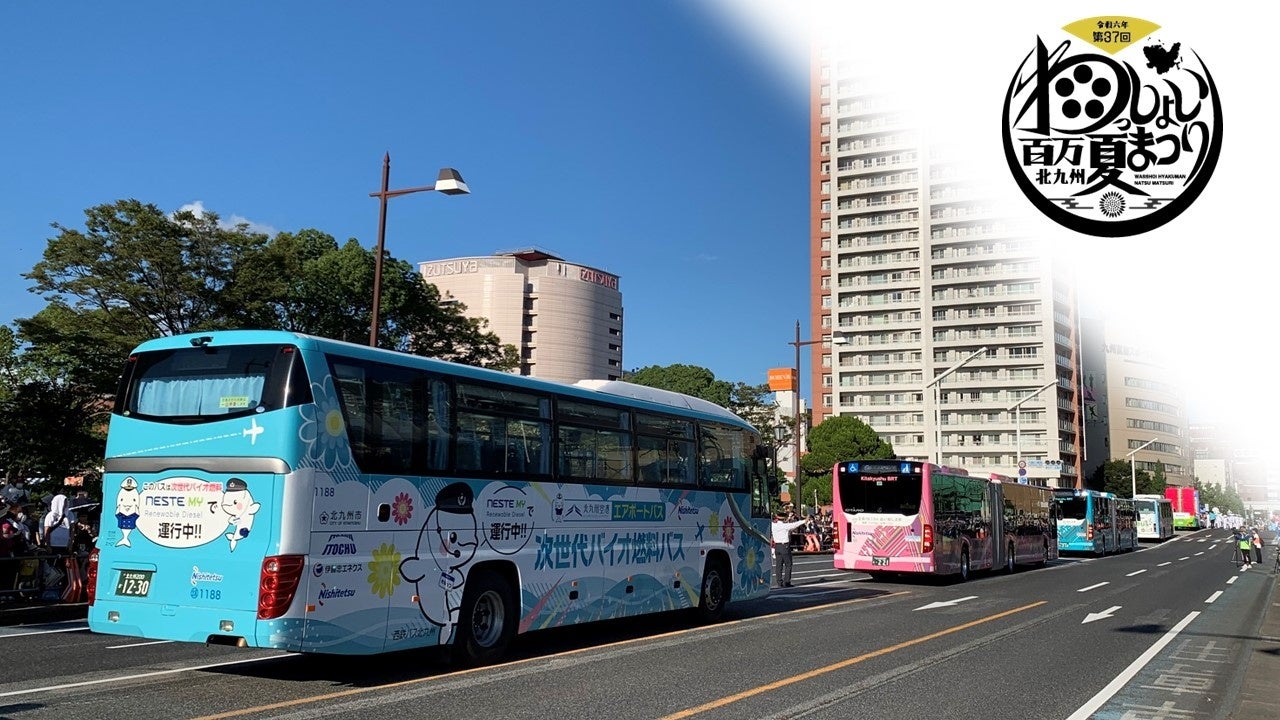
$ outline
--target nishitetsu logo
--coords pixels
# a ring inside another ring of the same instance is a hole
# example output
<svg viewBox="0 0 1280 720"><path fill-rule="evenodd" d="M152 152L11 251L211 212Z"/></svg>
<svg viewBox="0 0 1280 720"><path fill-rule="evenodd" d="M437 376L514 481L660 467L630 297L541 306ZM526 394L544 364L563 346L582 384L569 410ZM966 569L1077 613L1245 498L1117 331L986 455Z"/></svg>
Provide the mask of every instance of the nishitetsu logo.
<svg viewBox="0 0 1280 720"><path fill-rule="evenodd" d="M1218 92L1207 66L1184 37L1141 18L1106 16L1079 20L1058 31L1038 36L1010 83L1004 106L1002 130L1006 160L1020 188L1038 209L1059 224L1085 234L1106 237L1130 236L1158 228L1185 211L1204 189L1217 165L1222 143L1222 110Z"/></svg>

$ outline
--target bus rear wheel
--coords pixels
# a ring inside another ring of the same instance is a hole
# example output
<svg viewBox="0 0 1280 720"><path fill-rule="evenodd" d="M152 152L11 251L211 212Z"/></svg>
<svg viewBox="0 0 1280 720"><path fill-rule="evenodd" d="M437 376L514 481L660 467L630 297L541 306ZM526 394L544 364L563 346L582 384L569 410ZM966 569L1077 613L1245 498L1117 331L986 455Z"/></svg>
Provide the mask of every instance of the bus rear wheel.
<svg viewBox="0 0 1280 720"><path fill-rule="evenodd" d="M731 594L731 583L729 577L727 565L721 560L709 557L703 575L697 616L701 621L709 623L717 622L722 619Z"/></svg>
<svg viewBox="0 0 1280 720"><path fill-rule="evenodd" d="M959 577L959 582L965 582L969 579L970 573L970 560L968 548L964 548L961 552L960 560Z"/></svg>
<svg viewBox="0 0 1280 720"><path fill-rule="evenodd" d="M481 665L496 662L504 656L515 634L516 628L516 609L513 592L507 580L499 574L491 571L479 571L468 581L461 608L454 647L461 653L461 661L467 665Z"/></svg>
<svg viewBox="0 0 1280 720"><path fill-rule="evenodd" d="M1007 558L1004 569L1009 574L1013 574L1016 569L1016 546L1011 542L1007 547Z"/></svg>

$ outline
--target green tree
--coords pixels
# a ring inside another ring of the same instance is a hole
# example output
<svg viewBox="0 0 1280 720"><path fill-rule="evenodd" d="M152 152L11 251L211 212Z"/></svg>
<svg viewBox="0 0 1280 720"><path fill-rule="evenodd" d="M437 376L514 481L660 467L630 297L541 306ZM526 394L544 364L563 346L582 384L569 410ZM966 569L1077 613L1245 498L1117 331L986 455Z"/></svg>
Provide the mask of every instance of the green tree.
<svg viewBox="0 0 1280 720"><path fill-rule="evenodd" d="M730 407L734 387L732 383L717 379L712 371L704 367L684 364L676 364L665 366L649 366L627 373L626 382L673 391L700 398L724 407Z"/></svg>
<svg viewBox="0 0 1280 720"><path fill-rule="evenodd" d="M1089 480L1088 486L1094 489L1112 493L1119 497L1130 498L1132 494L1134 476L1129 462L1124 460L1109 460L1096 470ZM1164 494L1164 481L1154 479L1151 473L1144 470L1136 472L1137 489L1139 494Z"/></svg>
<svg viewBox="0 0 1280 720"><path fill-rule="evenodd" d="M101 396L83 387L37 379L19 384L0 404L0 436L6 439L0 446L0 468L6 477L47 477L58 483L65 477L100 464L105 448L104 406Z"/></svg>
<svg viewBox="0 0 1280 720"><path fill-rule="evenodd" d="M1225 488L1219 485L1212 483L1205 484L1196 479L1193 486L1198 490L1201 504L1213 508L1217 508L1220 513L1234 513L1244 517L1246 510L1243 500L1233 488Z"/></svg>
<svg viewBox="0 0 1280 720"><path fill-rule="evenodd" d="M85 231L54 225L59 234L48 241L42 260L26 275L51 302L37 317L19 321L21 334L36 355L75 360L80 376L96 378L114 374L128 349L150 337L212 329L243 327L280 328L360 343L368 339L375 255L353 239L340 247L332 237L314 229L279 234L273 239L247 231L247 226L223 227L216 213L167 215L154 206L131 199L87 209ZM485 330L486 321L467 317L459 304L441 304L437 288L424 282L410 264L384 255L379 341L380 346L504 370L518 366L516 350ZM99 359L115 355L113 364Z"/></svg>
<svg viewBox="0 0 1280 720"><path fill-rule="evenodd" d="M808 453L801 458L801 497L811 502L816 490L819 504L830 503L832 499L832 469L836 463L856 459L872 460L894 458L892 445L881 438L876 431L860 419L851 415L836 415L829 417L811 429L808 435Z"/></svg>

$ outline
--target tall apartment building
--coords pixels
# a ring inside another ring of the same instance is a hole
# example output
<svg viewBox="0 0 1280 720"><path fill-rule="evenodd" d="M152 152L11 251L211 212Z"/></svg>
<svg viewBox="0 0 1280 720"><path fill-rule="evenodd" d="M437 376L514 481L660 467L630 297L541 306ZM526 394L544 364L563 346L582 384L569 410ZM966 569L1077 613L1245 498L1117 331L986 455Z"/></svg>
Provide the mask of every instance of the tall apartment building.
<svg viewBox="0 0 1280 720"><path fill-rule="evenodd" d="M527 249L482 256L420 262L419 268L426 281L438 287L442 298L452 298L466 305L466 315L488 319L488 328L506 344L516 345L521 356L520 374L569 383L585 379L622 379L623 316L622 300L618 275L566 261L543 250Z"/></svg>
<svg viewBox="0 0 1280 720"><path fill-rule="evenodd" d="M974 177L965 163L945 155L892 93L894 76L866 77L865 68L815 49L812 76L811 328L814 336L845 341L811 346L814 423L832 414L853 414L869 424L904 457L934 460L981 473L1018 474L1020 458L1029 477L1049 485L1076 486L1081 482L1082 435L1076 300L1069 270L1049 257L1043 244L1020 227L989 185ZM971 356L972 360L939 381L934 380Z"/></svg>

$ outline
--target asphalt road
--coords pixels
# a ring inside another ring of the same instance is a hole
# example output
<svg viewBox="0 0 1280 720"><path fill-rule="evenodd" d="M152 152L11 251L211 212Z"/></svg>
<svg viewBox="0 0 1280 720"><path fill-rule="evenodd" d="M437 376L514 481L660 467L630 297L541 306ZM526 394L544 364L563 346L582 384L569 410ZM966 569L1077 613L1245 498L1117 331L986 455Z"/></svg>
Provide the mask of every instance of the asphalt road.
<svg viewBox="0 0 1280 720"><path fill-rule="evenodd" d="M1016 718L1225 717L1240 690L1246 659L1257 650L1260 623L1275 581L1269 567L1238 572L1223 531L1202 531L1139 551L1103 559L1067 558L1044 568L977 576L968 583L925 581L873 582L865 574L833 570L830 555L798 557L793 588L777 591L765 599L733 606L728 622L704 627L681 615L612 622L533 634L521 638L512 661L495 667L458 671L437 651L366 657L307 656L95 635L80 621L0 628L0 717L28 720L98 718L426 718L733 718Z"/></svg>

